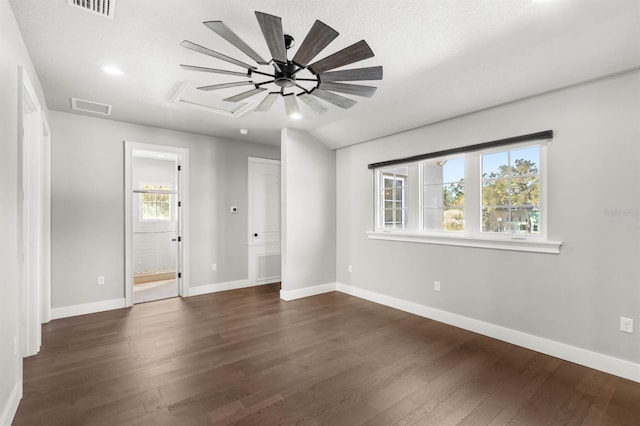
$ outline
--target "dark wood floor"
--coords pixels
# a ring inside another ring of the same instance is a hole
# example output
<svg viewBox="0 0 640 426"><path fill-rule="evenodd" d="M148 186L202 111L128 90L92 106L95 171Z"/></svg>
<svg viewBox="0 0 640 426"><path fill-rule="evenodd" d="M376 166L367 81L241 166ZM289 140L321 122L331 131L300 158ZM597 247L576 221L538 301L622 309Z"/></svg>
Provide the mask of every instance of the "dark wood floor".
<svg viewBox="0 0 640 426"><path fill-rule="evenodd" d="M581 424L640 424L640 384L336 292L289 302L279 301L278 284L182 299L171 299L139 305L133 308L53 321L44 327L42 353L25 360L24 393L14 425L184 425L231 424L260 425L283 424L369 425L414 424L422 425Z"/></svg>

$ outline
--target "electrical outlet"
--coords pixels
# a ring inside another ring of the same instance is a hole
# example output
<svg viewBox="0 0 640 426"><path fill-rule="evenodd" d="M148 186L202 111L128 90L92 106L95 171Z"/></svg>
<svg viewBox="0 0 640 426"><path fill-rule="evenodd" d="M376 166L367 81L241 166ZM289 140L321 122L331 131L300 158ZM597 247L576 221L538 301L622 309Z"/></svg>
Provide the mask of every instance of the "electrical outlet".
<svg viewBox="0 0 640 426"><path fill-rule="evenodd" d="M211 266L211 270L213 271L217 271L217 264L213 263Z"/></svg>
<svg viewBox="0 0 640 426"><path fill-rule="evenodd" d="M441 290L441 283L438 281L434 281L434 291L440 292Z"/></svg>
<svg viewBox="0 0 640 426"><path fill-rule="evenodd" d="M634 320L630 318L620 317L620 331L622 332L629 333L633 334L633 322Z"/></svg>
<svg viewBox="0 0 640 426"><path fill-rule="evenodd" d="M98 276L97 279L97 285L104 285L105 283L105 277L103 276Z"/></svg>
<svg viewBox="0 0 640 426"><path fill-rule="evenodd" d="M348 265L348 272L351 273L353 269L352 266L353 265Z"/></svg>

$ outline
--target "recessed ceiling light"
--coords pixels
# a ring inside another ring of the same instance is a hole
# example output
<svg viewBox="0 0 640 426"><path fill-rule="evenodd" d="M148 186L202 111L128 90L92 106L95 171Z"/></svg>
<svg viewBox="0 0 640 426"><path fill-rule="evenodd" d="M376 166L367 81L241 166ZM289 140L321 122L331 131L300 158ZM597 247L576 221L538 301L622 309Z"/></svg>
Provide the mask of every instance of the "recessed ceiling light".
<svg viewBox="0 0 640 426"><path fill-rule="evenodd" d="M246 129L242 128L244 129L240 129L240 133L243 135L247 135L249 133L248 129Z"/></svg>
<svg viewBox="0 0 640 426"><path fill-rule="evenodd" d="M294 114L290 114L289 117L293 119L298 120L302 118L302 115L299 113L292 113Z"/></svg>
<svg viewBox="0 0 640 426"><path fill-rule="evenodd" d="M123 73L118 67L109 65L102 67L103 71L110 75L119 76L123 75Z"/></svg>

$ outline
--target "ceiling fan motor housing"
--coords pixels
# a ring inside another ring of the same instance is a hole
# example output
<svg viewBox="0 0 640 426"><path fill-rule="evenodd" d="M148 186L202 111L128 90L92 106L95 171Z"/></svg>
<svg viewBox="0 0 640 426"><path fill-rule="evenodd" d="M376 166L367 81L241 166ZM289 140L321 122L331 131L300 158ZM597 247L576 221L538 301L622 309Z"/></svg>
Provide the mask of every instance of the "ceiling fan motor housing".
<svg viewBox="0 0 640 426"><path fill-rule="evenodd" d="M296 70L296 67L294 63L289 60L286 64L278 65L282 71L275 71L275 84L283 88L287 88L295 86L296 82L294 74Z"/></svg>

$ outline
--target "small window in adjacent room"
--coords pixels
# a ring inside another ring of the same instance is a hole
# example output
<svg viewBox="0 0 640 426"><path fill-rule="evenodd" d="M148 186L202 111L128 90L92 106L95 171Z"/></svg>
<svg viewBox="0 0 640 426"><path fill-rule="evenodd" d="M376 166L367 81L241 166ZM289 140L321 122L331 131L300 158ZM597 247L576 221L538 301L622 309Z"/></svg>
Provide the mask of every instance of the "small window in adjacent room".
<svg viewBox="0 0 640 426"><path fill-rule="evenodd" d="M379 205L378 212L380 227L387 229L403 229L407 227L407 214L408 180L409 168L406 166L381 169L378 172L378 185L379 191L378 195Z"/></svg>
<svg viewBox="0 0 640 426"><path fill-rule="evenodd" d="M465 231L465 196L464 187L465 162L463 157L427 160L422 162L422 219L423 229L427 231Z"/></svg>
<svg viewBox="0 0 640 426"><path fill-rule="evenodd" d="M171 195L168 191L172 191L171 185L151 184L141 184L140 187L143 191L159 191L157 192L142 192L140 198L141 202L140 215L142 221L167 221L171 220ZM168 193L162 193L161 191L166 191Z"/></svg>
<svg viewBox="0 0 640 426"><path fill-rule="evenodd" d="M488 153L481 155L482 167L482 232L489 233L528 234L539 234L541 229L541 221L545 219L541 217L540 200L541 193L540 182L540 145Z"/></svg>

